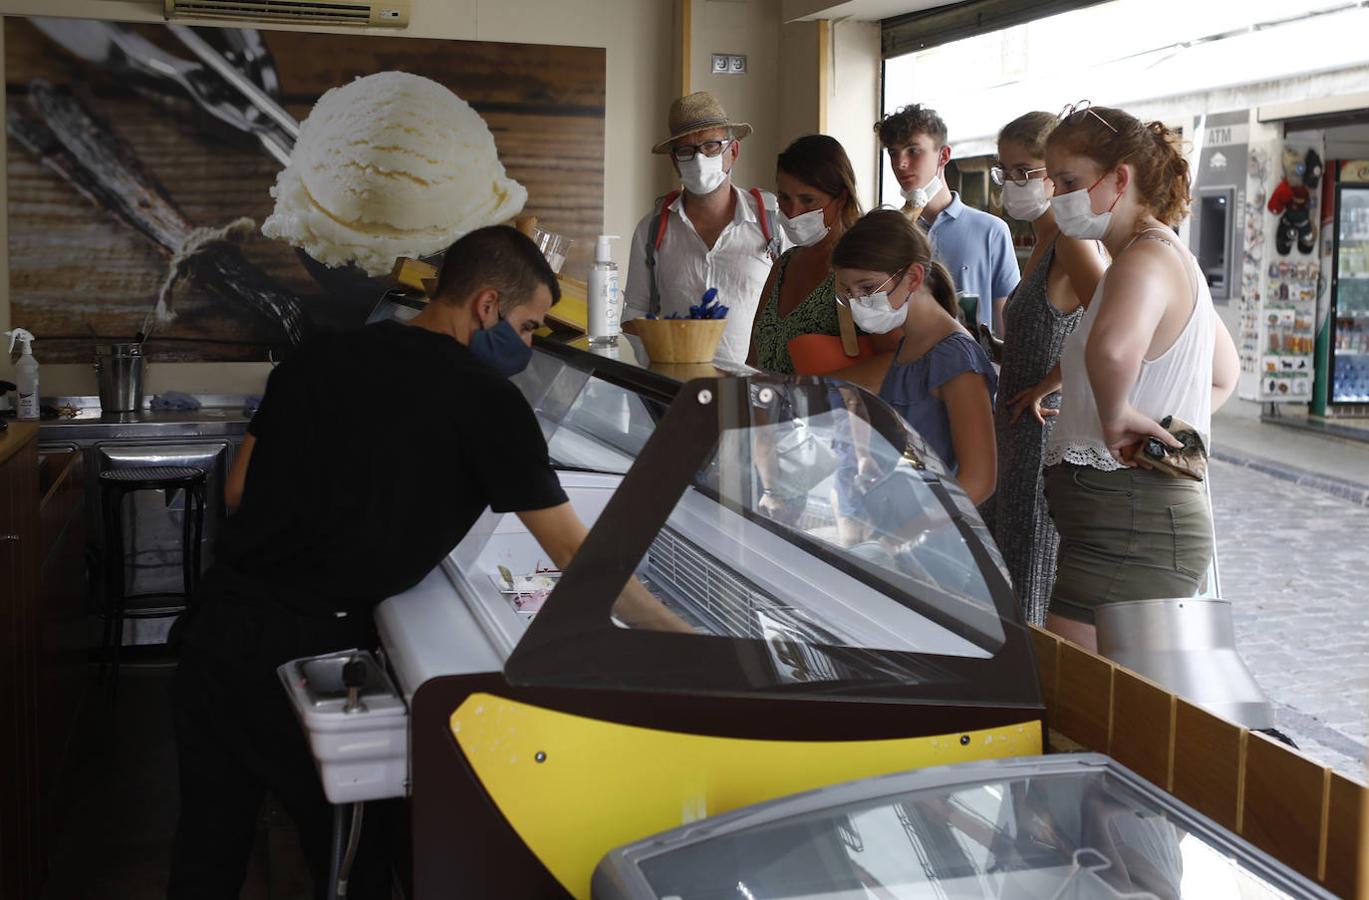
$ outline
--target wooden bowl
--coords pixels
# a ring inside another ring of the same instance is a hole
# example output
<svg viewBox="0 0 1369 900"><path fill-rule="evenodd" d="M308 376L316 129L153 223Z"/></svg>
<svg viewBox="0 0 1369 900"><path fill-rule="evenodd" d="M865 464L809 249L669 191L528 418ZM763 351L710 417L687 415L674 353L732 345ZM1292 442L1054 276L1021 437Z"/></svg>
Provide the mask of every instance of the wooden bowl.
<svg viewBox="0 0 1369 900"><path fill-rule="evenodd" d="M622 330L641 339L651 363L706 363L712 361L726 325L727 319L654 319L637 318L623 324Z"/></svg>

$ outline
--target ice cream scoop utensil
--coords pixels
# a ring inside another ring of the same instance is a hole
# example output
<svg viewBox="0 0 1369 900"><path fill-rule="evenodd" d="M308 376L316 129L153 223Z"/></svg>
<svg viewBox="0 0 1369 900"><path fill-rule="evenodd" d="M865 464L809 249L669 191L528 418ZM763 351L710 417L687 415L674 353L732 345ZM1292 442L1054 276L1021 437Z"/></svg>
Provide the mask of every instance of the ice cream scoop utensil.
<svg viewBox="0 0 1369 900"><path fill-rule="evenodd" d="M79 193L174 256L183 253L199 232L180 211L159 183L145 170L130 148L88 113L76 99L38 78L28 84L30 103L41 119L23 115L12 104L7 110L7 131L48 168L73 186ZM203 285L230 300L252 308L279 325L292 345L302 340L302 313L297 298L281 290L266 274L248 262L234 246L222 241L198 244L196 250L185 258L186 270Z"/></svg>
<svg viewBox="0 0 1369 900"><path fill-rule="evenodd" d="M133 76L178 88L214 119L238 131L255 136L270 155L283 165L287 164L299 129L296 122L291 132L272 116L273 122L259 121L248 116L242 106L243 100L233 101L232 96L245 94L218 71L202 63L185 60L163 50L126 26L107 22L37 17L31 20L40 31L78 57L116 75ZM293 119L253 84L254 89L292 123ZM219 56L226 68L235 72L230 64ZM249 85L249 80L239 74L238 78Z"/></svg>
<svg viewBox="0 0 1369 900"><path fill-rule="evenodd" d="M300 130L299 122L270 96L235 67L212 46L187 26L172 24L167 26L168 30L233 89L256 108L268 116L291 140L291 145L299 138Z"/></svg>

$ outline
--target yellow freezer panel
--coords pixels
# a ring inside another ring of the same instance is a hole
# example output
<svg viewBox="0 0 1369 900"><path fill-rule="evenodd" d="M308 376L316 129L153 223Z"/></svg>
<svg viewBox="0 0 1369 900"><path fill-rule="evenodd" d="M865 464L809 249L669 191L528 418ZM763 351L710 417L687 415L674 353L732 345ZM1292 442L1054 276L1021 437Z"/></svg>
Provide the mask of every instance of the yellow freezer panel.
<svg viewBox="0 0 1369 900"><path fill-rule="evenodd" d="M886 740L811 742L737 739L665 731L613 723L540 708L480 692L467 698L450 718L450 730L484 788L524 842L572 895L588 900L592 870L608 851L627 842L733 809L803 791L870 776L951 763L1039 754L1043 751L1039 721L973 732Z"/></svg>

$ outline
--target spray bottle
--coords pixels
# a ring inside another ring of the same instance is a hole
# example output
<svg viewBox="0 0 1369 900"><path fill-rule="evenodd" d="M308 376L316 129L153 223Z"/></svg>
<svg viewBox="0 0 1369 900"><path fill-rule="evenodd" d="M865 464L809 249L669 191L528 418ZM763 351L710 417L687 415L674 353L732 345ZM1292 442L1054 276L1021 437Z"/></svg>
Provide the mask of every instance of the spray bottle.
<svg viewBox="0 0 1369 900"><path fill-rule="evenodd" d="M16 343L22 343L22 355L15 365L18 401L17 406L17 417L21 420L37 420L39 416L39 364L32 354L31 344L35 337L29 332L20 327L4 333L10 337L9 350L12 354Z"/></svg>
<svg viewBox="0 0 1369 900"><path fill-rule="evenodd" d="M610 241L618 238L612 235L600 235L597 242L595 259L587 280L588 332L591 345L616 345L620 329L622 298L619 286L619 269L610 257Z"/></svg>

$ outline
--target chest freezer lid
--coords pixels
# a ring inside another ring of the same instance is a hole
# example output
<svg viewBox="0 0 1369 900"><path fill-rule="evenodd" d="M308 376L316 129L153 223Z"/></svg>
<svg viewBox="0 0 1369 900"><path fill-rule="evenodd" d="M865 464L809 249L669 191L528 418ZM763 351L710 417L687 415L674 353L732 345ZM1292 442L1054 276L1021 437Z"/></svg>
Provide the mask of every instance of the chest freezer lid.
<svg viewBox="0 0 1369 900"><path fill-rule="evenodd" d="M865 779L751 806L643 839L608 853L594 874L595 898L717 897L830 898L930 896L1016 898L1054 896L1101 898L1331 897L1325 890L1104 755L1072 754L967 763Z"/></svg>
<svg viewBox="0 0 1369 900"><path fill-rule="evenodd" d="M1008 706L1040 710L1041 698L1028 636L1000 556L975 510L932 450L878 396L830 379L754 377L696 379L683 386L537 617L508 660L504 672L513 684L773 696L824 695L841 699ZM615 604L633 572L649 571L664 541L689 541L691 527L697 536L714 528L713 552L699 552L707 591L731 596L734 615L717 617L705 633L679 633L640 623L636 628ZM869 531L870 539L855 547L842 546L833 528L786 520L773 497L802 498L811 511L835 497L860 501L847 515ZM776 590L751 563L763 559L795 576L842 583L860 602L844 602L841 589L812 590L830 600L825 608L805 607L803 590ZM952 638L967 651L918 651L918 624Z"/></svg>

